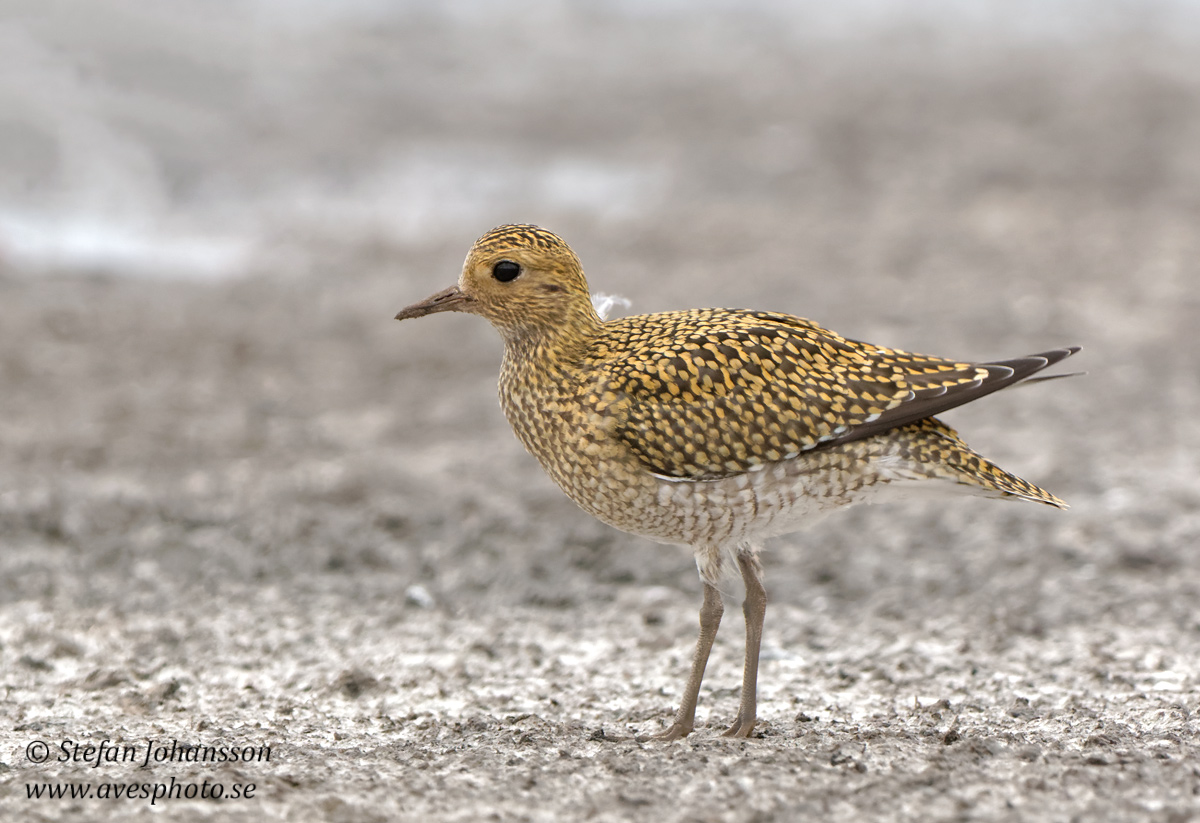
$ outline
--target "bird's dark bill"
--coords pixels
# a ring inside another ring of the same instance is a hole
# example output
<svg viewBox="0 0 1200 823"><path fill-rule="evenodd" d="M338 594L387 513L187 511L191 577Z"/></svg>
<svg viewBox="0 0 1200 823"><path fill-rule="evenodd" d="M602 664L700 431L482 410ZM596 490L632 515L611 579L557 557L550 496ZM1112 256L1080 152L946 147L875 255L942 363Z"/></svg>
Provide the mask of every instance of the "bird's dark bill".
<svg viewBox="0 0 1200 823"><path fill-rule="evenodd" d="M401 320L419 317L438 312L447 311L470 311L469 307L474 301L464 293L456 285L435 294L424 300L403 309L395 316L395 320Z"/></svg>

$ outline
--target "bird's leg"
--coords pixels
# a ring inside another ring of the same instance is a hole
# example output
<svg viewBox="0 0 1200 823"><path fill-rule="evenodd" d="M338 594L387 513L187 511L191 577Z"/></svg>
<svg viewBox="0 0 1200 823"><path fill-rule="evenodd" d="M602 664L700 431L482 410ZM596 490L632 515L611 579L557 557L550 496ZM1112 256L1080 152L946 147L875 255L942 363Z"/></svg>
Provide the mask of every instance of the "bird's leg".
<svg viewBox="0 0 1200 823"><path fill-rule="evenodd" d="M746 641L744 671L739 711L736 719L723 736L732 737L749 737L756 723L756 686L759 657L767 600L767 596L762 580L762 567L754 551L739 551L737 558L745 586L745 598L743 602L743 610L746 627Z"/></svg>
<svg viewBox="0 0 1200 823"><path fill-rule="evenodd" d="M672 725L653 738L663 740L674 740L683 738L693 730L699 691L711 649L718 630L723 611L723 605L720 593L713 585L704 582L704 599L699 613L700 631L690 672L681 704Z"/></svg>

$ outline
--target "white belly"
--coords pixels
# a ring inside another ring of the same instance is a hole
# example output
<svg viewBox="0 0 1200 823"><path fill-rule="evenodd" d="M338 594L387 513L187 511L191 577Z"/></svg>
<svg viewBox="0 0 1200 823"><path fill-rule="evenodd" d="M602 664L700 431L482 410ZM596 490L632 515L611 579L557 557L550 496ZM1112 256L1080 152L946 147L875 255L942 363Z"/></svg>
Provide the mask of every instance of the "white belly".
<svg viewBox="0 0 1200 823"><path fill-rule="evenodd" d="M881 454L877 443L864 443L859 447L850 443L843 449L825 450L767 466L760 470L709 481L691 481L657 477L654 501L642 501L640 508L650 503L659 516L642 518L641 528L614 524L658 541L693 546L702 578L716 584L735 551L749 548L755 551L768 538L804 529L836 509L863 502L874 503L916 496L986 493L985 489L964 485L921 465L899 459L885 448Z"/></svg>

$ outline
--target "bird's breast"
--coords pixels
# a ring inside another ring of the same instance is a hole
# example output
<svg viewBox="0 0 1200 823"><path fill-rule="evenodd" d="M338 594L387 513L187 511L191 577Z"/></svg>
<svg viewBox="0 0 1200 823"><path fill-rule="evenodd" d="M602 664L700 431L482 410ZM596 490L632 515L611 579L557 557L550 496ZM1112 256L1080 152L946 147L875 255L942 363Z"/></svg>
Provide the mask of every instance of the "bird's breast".
<svg viewBox="0 0 1200 823"><path fill-rule="evenodd" d="M499 393L502 408L517 437L563 491L585 510L603 520L626 530L634 530L623 516L623 511L644 501L651 502L655 488L652 476L643 469L633 453L617 434L620 406L609 398L603 397L569 374L559 374L546 370L532 376L523 372L519 365L506 362L501 374Z"/></svg>

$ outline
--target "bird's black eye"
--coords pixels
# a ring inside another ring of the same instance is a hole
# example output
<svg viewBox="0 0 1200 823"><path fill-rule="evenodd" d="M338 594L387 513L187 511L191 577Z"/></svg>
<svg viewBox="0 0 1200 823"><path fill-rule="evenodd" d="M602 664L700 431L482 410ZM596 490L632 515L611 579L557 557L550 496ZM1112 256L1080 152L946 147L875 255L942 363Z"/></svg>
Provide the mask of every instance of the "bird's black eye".
<svg viewBox="0 0 1200 823"><path fill-rule="evenodd" d="M495 279L502 282L508 282L514 280L521 272L521 267L517 263L507 260L503 260L496 263L493 267L492 274Z"/></svg>

